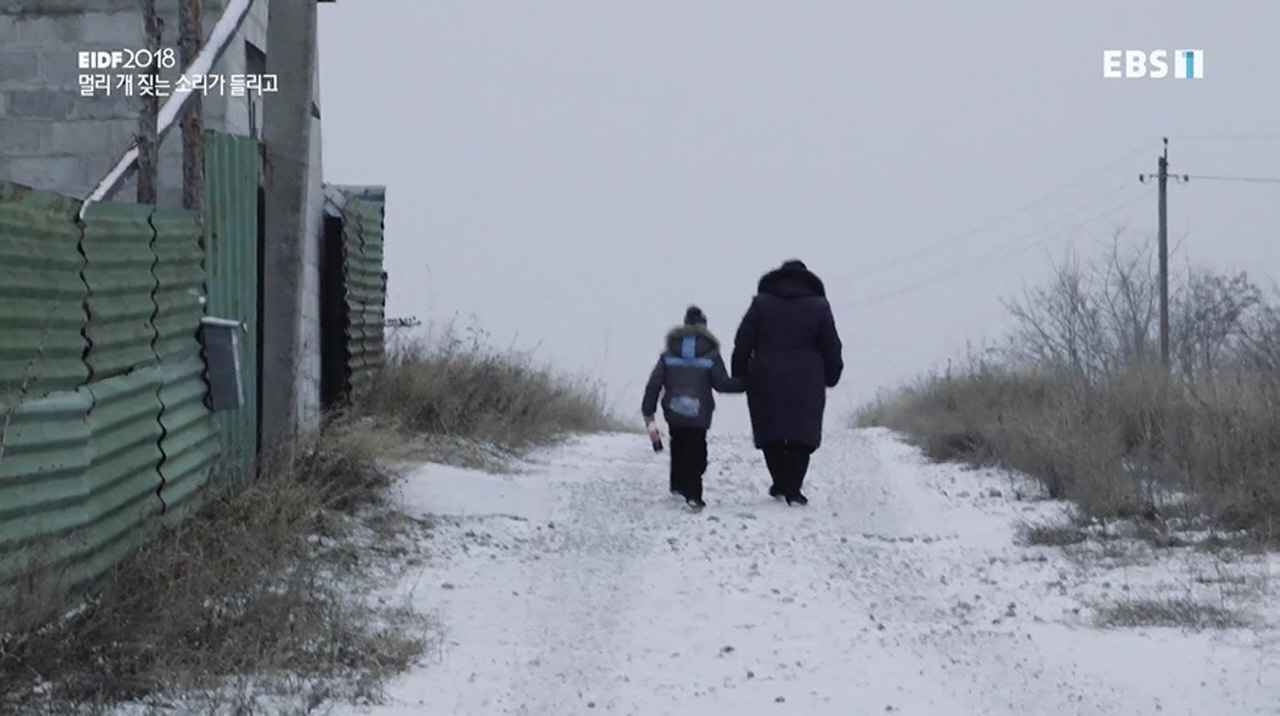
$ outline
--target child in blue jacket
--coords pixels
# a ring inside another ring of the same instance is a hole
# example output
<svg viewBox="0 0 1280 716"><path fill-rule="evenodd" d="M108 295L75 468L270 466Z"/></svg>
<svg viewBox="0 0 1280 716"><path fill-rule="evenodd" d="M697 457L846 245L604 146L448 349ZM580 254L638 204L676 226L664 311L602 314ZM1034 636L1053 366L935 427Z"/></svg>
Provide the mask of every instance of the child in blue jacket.
<svg viewBox="0 0 1280 716"><path fill-rule="evenodd" d="M682 325L673 328L666 334L666 349L659 358L647 382L641 411L650 434L656 438L658 434L655 420L660 394L663 413L670 432L670 491L685 498L689 506L699 509L706 506L703 497L703 476L707 468L707 435L715 408L714 393L745 393L745 381L730 377L719 351L720 343L707 327L707 318L697 306L689 306Z"/></svg>

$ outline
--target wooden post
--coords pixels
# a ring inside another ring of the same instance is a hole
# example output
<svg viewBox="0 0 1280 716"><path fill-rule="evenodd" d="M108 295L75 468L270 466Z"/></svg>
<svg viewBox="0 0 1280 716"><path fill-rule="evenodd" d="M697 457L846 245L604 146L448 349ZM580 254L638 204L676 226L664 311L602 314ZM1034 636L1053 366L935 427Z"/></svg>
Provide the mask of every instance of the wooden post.
<svg viewBox="0 0 1280 716"><path fill-rule="evenodd" d="M203 208L204 182L204 143L202 94L194 92L185 107L180 121L183 149L183 208L199 211ZM182 0L180 6L180 35L179 42L181 65L185 70L195 61L203 42L202 11L202 0Z"/></svg>
<svg viewBox="0 0 1280 716"><path fill-rule="evenodd" d="M151 78L151 94L142 95L142 104L135 141L138 149L137 172L137 203L152 205L157 204L158 158L158 119L160 100L155 81L159 76L159 64L156 56L160 48L161 24L156 12L156 0L141 0L146 44L152 60L147 72Z"/></svg>

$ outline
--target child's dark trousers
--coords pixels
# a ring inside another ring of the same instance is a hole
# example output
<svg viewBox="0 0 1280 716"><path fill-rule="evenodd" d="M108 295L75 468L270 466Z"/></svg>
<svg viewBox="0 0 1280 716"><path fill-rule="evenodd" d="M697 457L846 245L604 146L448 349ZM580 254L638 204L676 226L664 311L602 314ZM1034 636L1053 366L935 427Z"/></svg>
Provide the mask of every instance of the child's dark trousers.
<svg viewBox="0 0 1280 716"><path fill-rule="evenodd" d="M703 500L703 476L708 466L707 445L707 429L691 428L670 428L670 489L689 500Z"/></svg>

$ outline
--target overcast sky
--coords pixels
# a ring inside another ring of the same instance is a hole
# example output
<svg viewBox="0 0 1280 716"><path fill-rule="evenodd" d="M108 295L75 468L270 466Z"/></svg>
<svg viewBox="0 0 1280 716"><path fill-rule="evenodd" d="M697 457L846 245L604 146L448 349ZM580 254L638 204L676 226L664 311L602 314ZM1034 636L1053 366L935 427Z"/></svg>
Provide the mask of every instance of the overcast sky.
<svg viewBox="0 0 1280 716"><path fill-rule="evenodd" d="M502 2L367 0L319 6L325 180L387 185L388 313L437 323L474 317L499 346L537 347L536 357L606 381L622 409L638 414L641 388L667 330L692 302L702 306L727 349L761 274L788 258L799 257L826 281L846 347L846 381L832 396L829 420L841 419L856 404L964 353L966 341L998 336L1008 324L1000 299L1040 280L1068 247L1092 253L1123 226L1126 241L1155 243L1157 202L1137 174L1155 171L1160 137L1170 136L1171 171L1196 175L1280 176L1280 139L1229 139L1222 136L1280 135L1280 75L1274 62L1280 2L1215 3L1202 0L1029 2L1009 0L975 2L680 0ZM1175 262L1244 269L1264 280L1280 277L1280 184L1195 180L1170 187L1170 234ZM1203 49L1202 80L1103 79L1103 49ZM727 396L716 419L721 430L745 428L745 401Z"/></svg>

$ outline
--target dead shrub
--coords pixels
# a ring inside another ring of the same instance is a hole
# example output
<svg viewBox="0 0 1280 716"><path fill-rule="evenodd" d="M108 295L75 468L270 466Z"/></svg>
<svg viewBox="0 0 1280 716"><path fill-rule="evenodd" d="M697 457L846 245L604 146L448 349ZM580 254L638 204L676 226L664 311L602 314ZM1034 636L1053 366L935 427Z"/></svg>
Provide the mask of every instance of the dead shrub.
<svg viewBox="0 0 1280 716"><path fill-rule="evenodd" d="M483 440L514 449L550 442L566 434L623 428L621 422L612 416L602 387L538 366L529 354L488 348L483 332L473 330L468 339L459 338L450 326L438 340L405 340L392 348L384 367L355 403L360 413L391 420L410 432Z"/></svg>

